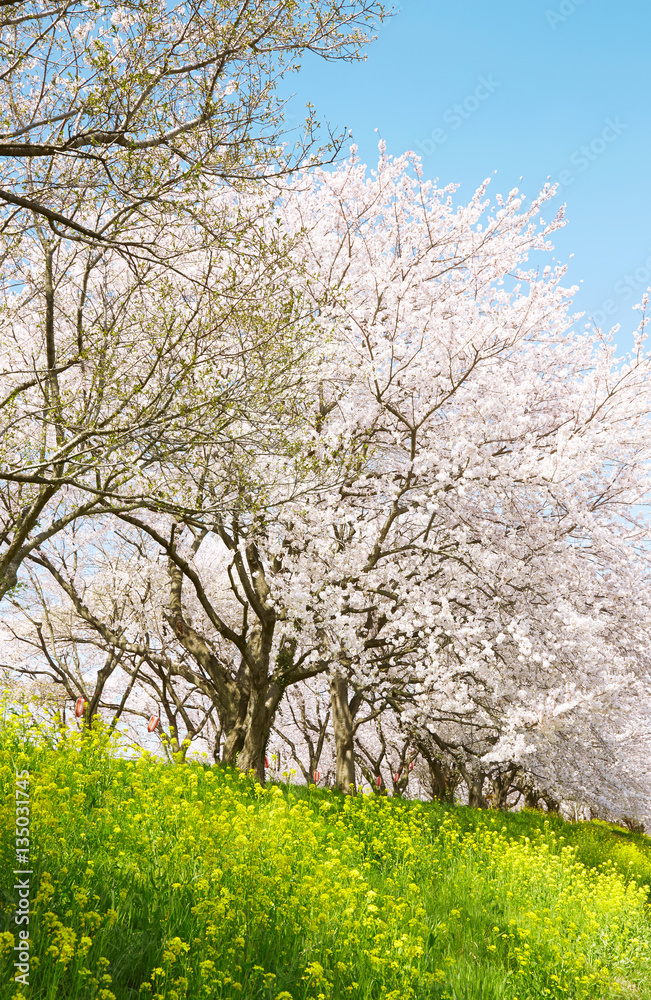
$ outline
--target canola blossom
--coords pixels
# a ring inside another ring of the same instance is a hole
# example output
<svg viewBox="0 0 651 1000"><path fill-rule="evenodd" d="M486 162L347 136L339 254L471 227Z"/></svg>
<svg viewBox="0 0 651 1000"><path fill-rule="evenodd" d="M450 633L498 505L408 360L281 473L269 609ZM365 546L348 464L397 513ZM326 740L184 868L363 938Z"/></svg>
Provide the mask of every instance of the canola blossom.
<svg viewBox="0 0 651 1000"><path fill-rule="evenodd" d="M31 771L34 889L30 927L32 995L90 1000L193 1000L199 998L282 1000L418 1000L422 997L588 998L651 995L651 930L646 886L622 874L611 858L596 871L578 861L575 849L547 823L530 823L528 836L518 836L526 816L485 815L474 829L462 821L468 811L372 796L346 797L316 788L262 787L244 774L198 761L169 764L139 750L136 756L99 726L85 736L75 732L31 729L16 713L8 714L0 730L3 883L0 1000L31 995L11 981L15 930L11 889L13 804L10 800L15 767Z"/></svg>

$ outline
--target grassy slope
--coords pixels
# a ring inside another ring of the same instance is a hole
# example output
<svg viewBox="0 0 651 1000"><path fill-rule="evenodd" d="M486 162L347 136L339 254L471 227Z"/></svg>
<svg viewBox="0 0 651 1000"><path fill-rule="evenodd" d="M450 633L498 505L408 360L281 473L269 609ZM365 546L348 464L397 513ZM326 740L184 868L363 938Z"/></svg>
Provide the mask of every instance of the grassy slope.
<svg viewBox="0 0 651 1000"><path fill-rule="evenodd" d="M11 982L13 829L13 769L30 768L33 840L32 951L35 956L27 997L78 1000L202 1000L206 998L257 1000L427 1000L631 997L651 999L651 927L647 897L651 874L651 839L595 824L569 825L537 813L501 814L370 797L347 799L324 790L272 787L263 790L239 774L197 764L170 766L143 754L137 761L122 761L97 738L69 738L52 749L6 727L0 733L2 906L0 1000L22 995Z"/></svg>

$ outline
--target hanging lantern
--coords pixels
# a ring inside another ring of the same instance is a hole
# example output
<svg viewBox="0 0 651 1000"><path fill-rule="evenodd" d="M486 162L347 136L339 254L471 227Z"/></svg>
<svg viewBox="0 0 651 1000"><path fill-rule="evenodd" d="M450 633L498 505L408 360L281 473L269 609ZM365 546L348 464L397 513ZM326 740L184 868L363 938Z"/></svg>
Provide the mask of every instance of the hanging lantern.
<svg viewBox="0 0 651 1000"><path fill-rule="evenodd" d="M394 779L396 783L398 782L400 777L399 772L396 772L394 776Z"/></svg>
<svg viewBox="0 0 651 1000"><path fill-rule="evenodd" d="M154 732L157 727L159 723L159 717L152 715L149 721L147 728L148 732L150 733Z"/></svg>
<svg viewBox="0 0 651 1000"><path fill-rule="evenodd" d="M414 761L410 761L409 766L409 770L412 771L414 767Z"/></svg>
<svg viewBox="0 0 651 1000"><path fill-rule="evenodd" d="M377 787L380 788L381 786L382 781L381 776L378 776L376 780L377 780Z"/></svg>
<svg viewBox="0 0 651 1000"><path fill-rule="evenodd" d="M82 696L76 700L75 714L77 718L82 717L88 704Z"/></svg>
<svg viewBox="0 0 651 1000"><path fill-rule="evenodd" d="M319 771L315 771L314 774L314 778L315 784L319 782L320 777L320 773Z"/></svg>
<svg viewBox="0 0 651 1000"><path fill-rule="evenodd" d="M269 767L269 762L267 757L265 756L264 766L268 769Z"/></svg>

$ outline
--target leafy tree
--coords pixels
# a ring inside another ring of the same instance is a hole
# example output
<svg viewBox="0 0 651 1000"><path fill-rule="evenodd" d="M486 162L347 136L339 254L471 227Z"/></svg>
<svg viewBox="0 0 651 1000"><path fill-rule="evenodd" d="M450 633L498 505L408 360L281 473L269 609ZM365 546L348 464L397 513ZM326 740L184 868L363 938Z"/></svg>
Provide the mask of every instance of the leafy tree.
<svg viewBox="0 0 651 1000"><path fill-rule="evenodd" d="M5 233L41 217L57 234L98 243L123 242L134 247L143 241L151 253L157 253L152 234L123 233L127 219L135 230L152 205L158 214L163 206L173 216L184 211L202 221L195 205L209 183L279 177L316 150L313 132L316 118L310 109L305 134L295 149L285 153L283 103L275 93L278 82L308 51L327 59L356 59L385 10L374 0L314 0L307 5L291 0L196 0L171 6L154 0L67 0L55 6L34 0L0 4L0 42L5 66L0 77L0 202L5 204L3 227ZM334 137L328 153L335 153L341 140Z"/></svg>
<svg viewBox="0 0 651 1000"><path fill-rule="evenodd" d="M285 153L283 103L274 92L279 79L308 51L330 59L356 59L383 11L381 5L363 0L317 0L306 7L291 0L189 2L172 7L156 2L109 3L73 0L56 6L27 0L0 6L0 45L5 63L0 78L0 256L4 274L0 286L0 439L0 597L16 586L20 567L28 552L75 519L98 514L110 504L140 504L186 510L177 473L166 479L166 455L203 447L204 463L213 468L226 459L222 445L242 412L237 401L259 399L261 369L277 372L286 361L271 349L279 329L272 320L259 324L260 291L273 295L278 282L286 282L284 247L258 239L258 225L271 196L259 183L277 181L308 159L337 154L338 139L319 152L310 134L315 120L310 112L306 139ZM286 302L281 326L293 321L299 306Z"/></svg>
<svg viewBox="0 0 651 1000"><path fill-rule="evenodd" d="M298 296L273 304L279 282L288 288L297 280L283 247L262 242L250 219L241 218L241 204L232 210L233 238L231 247L190 249L184 255L184 275L152 260L130 265L113 249L99 251L49 238L39 225L39 240L23 241L23 254L6 273L5 296L0 308L2 396L0 414L2 470L0 474L0 595L17 585L19 568L27 555L69 523L110 511L148 508L189 514L205 507L209 490L211 511L230 500L246 465L247 445L267 439L282 397L293 380L286 377L291 358L296 369L309 319ZM188 234L168 227L157 238L173 254Z"/></svg>

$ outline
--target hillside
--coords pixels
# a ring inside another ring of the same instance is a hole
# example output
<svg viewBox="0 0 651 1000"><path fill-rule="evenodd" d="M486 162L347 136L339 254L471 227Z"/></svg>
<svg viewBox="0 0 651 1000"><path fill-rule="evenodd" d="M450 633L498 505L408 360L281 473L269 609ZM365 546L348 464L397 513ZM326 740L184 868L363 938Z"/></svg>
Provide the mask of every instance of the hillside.
<svg viewBox="0 0 651 1000"><path fill-rule="evenodd" d="M98 732L83 740L77 734L38 736L9 721L0 732L0 772L2 784L2 960L0 1000L22 996L76 1000L345 1000L473 1000L553 998L651 997L651 925L647 900L651 871L651 839L594 823L570 825L537 813L504 814L369 796L348 799L329 791L272 785L263 789L238 772L195 762L172 767L145 753L132 760ZM14 823L15 771L30 770L30 986L13 984L16 896L11 873L16 864Z"/></svg>

